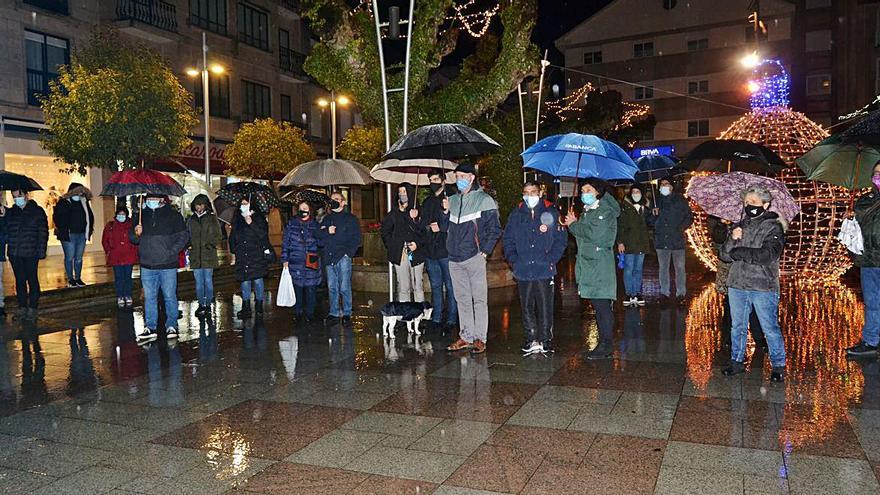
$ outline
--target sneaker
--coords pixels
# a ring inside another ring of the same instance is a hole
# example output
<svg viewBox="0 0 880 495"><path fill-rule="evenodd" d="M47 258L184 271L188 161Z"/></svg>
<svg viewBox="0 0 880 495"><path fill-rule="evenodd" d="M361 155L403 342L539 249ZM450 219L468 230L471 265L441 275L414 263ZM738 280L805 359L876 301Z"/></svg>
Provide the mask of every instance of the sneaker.
<svg viewBox="0 0 880 495"><path fill-rule="evenodd" d="M351 316L343 316L342 321L343 324L346 325L350 325L351 323Z"/></svg>
<svg viewBox="0 0 880 495"><path fill-rule="evenodd" d="M555 349L551 341L545 341L542 345L544 355L545 354L551 354L555 353Z"/></svg>
<svg viewBox="0 0 880 495"><path fill-rule="evenodd" d="M730 365L721 372L725 376L732 376L744 373L745 369L743 363L735 361L731 361Z"/></svg>
<svg viewBox="0 0 880 495"><path fill-rule="evenodd" d="M328 315L324 320L324 325L334 325L339 323L341 319L339 316L332 315Z"/></svg>
<svg viewBox="0 0 880 495"><path fill-rule="evenodd" d="M471 351L471 354L475 355L485 353L486 349L486 345L483 341L479 340L475 340L473 344L473 347Z"/></svg>
<svg viewBox="0 0 880 495"><path fill-rule="evenodd" d="M144 328L141 332L136 335L137 341L142 342L151 341L157 339L157 334L155 330Z"/></svg>
<svg viewBox="0 0 880 495"><path fill-rule="evenodd" d="M524 356L526 356L537 353L543 353L544 351L542 344L536 341L529 343L528 347L523 347L523 352Z"/></svg>
<svg viewBox="0 0 880 495"><path fill-rule="evenodd" d="M785 368L783 367L773 367L771 371L770 380L771 382L778 383L784 382Z"/></svg>
<svg viewBox="0 0 880 495"><path fill-rule="evenodd" d="M125 306L125 298L121 297L118 297L117 300L117 306L121 308Z"/></svg>
<svg viewBox="0 0 880 495"><path fill-rule="evenodd" d="M636 296L635 299L635 301L638 306L645 306L646 304L646 300L641 296Z"/></svg>
<svg viewBox="0 0 880 495"><path fill-rule="evenodd" d="M76 281L72 280L69 280L67 286L69 288L78 288L79 286Z"/></svg>
<svg viewBox="0 0 880 495"><path fill-rule="evenodd" d="M82 281L81 279L77 279L75 282L77 287L85 287L87 284Z"/></svg>
<svg viewBox="0 0 880 495"><path fill-rule="evenodd" d="M600 344L595 348L584 355L584 359L589 360L602 360L611 358L613 356L613 352L610 347L606 347Z"/></svg>
<svg viewBox="0 0 880 495"><path fill-rule="evenodd" d="M177 339L179 335L178 330L174 327L168 327L166 330L166 338L169 339Z"/></svg>
<svg viewBox="0 0 880 495"><path fill-rule="evenodd" d="M859 343L851 347L846 349L846 355L850 357L876 357L878 354L878 347L869 345L864 342L865 341L860 341Z"/></svg>
<svg viewBox="0 0 880 495"><path fill-rule="evenodd" d="M133 301L131 297L125 297L125 305L127 306L131 306L133 305Z"/></svg>
<svg viewBox="0 0 880 495"><path fill-rule="evenodd" d="M532 341L524 341L520 349L523 354L528 353L532 345Z"/></svg>
<svg viewBox="0 0 880 495"><path fill-rule="evenodd" d="M623 306L631 306L636 303L634 303L634 297L629 297L629 298L625 300L622 302Z"/></svg>
<svg viewBox="0 0 880 495"><path fill-rule="evenodd" d="M206 308L204 305L200 304L199 303L198 307L194 313L195 316L198 317L204 316L206 312Z"/></svg>

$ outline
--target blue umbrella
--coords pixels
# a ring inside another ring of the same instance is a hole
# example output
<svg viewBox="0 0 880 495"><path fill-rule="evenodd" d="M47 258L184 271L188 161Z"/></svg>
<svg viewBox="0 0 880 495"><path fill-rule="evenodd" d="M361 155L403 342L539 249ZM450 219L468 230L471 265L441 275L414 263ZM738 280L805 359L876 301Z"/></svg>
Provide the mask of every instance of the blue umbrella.
<svg viewBox="0 0 880 495"><path fill-rule="evenodd" d="M593 135L585 135L574 133L547 137L536 143L521 154L525 168L530 168L558 177L587 178L594 177L606 180L632 180L639 169L629 155L617 145Z"/></svg>
<svg viewBox="0 0 880 495"><path fill-rule="evenodd" d="M670 177L675 174L671 173L671 169L677 165L677 161L671 157L666 155L650 155L637 158L635 162L640 171L635 175L635 182L648 182Z"/></svg>

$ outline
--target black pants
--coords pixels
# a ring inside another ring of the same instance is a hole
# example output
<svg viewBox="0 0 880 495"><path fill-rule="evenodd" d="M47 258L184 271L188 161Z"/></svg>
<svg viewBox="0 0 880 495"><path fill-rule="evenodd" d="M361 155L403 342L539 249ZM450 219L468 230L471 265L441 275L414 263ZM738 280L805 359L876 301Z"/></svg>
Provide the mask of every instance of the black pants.
<svg viewBox="0 0 880 495"><path fill-rule="evenodd" d="M756 344L760 347L765 347L767 344L762 328L755 309L753 307L749 320L749 329ZM731 341L731 333L732 323L729 300L729 296L725 293L721 326L722 337L729 345Z"/></svg>
<svg viewBox="0 0 880 495"><path fill-rule="evenodd" d="M613 305L613 301L609 299L589 299L594 308L596 315L596 320L599 333L599 345L603 348L610 348L613 341L613 328L614 322Z"/></svg>
<svg viewBox="0 0 880 495"><path fill-rule="evenodd" d="M527 344L534 341L545 343L552 341L552 334L554 307L554 290L555 286L552 279L531 281L517 281L522 308L522 317L526 340Z"/></svg>
<svg viewBox="0 0 880 495"><path fill-rule="evenodd" d="M38 277L38 267L39 259L36 257L9 257L10 262L14 273L16 286L17 300L20 308L37 308L40 295L40 287Z"/></svg>

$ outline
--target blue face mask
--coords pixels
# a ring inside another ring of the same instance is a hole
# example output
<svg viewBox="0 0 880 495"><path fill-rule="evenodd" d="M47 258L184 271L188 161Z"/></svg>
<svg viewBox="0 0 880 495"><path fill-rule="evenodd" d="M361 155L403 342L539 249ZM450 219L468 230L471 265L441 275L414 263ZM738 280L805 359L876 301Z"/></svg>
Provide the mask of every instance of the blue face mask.
<svg viewBox="0 0 880 495"><path fill-rule="evenodd" d="M159 208L160 204L159 200L158 200L151 199L146 201L146 206L150 209L154 210Z"/></svg>
<svg viewBox="0 0 880 495"><path fill-rule="evenodd" d="M523 195L523 200L528 207L528 208L532 209L536 207L541 197L537 196Z"/></svg>
<svg viewBox="0 0 880 495"><path fill-rule="evenodd" d="M72 195L70 199L73 201L78 202L79 202L81 198L79 195L74 195L73 197Z"/></svg>
<svg viewBox="0 0 880 495"><path fill-rule="evenodd" d="M587 206L590 206L594 204L597 200L597 199L594 193L582 193L580 198L583 204Z"/></svg>
<svg viewBox="0 0 880 495"><path fill-rule="evenodd" d="M240 205L240 209L241 213L243 216L247 216L251 214L250 206L248 205Z"/></svg>
<svg viewBox="0 0 880 495"><path fill-rule="evenodd" d="M14 200L14 204L19 207L23 208L26 204L27 200L25 197L15 197Z"/></svg>
<svg viewBox="0 0 880 495"><path fill-rule="evenodd" d="M457 178L456 183L457 188L461 191L465 190L470 186L471 182L466 179L458 179Z"/></svg>
<svg viewBox="0 0 880 495"><path fill-rule="evenodd" d="M122 214L116 215L116 220L121 223L125 222L127 218L127 216Z"/></svg>

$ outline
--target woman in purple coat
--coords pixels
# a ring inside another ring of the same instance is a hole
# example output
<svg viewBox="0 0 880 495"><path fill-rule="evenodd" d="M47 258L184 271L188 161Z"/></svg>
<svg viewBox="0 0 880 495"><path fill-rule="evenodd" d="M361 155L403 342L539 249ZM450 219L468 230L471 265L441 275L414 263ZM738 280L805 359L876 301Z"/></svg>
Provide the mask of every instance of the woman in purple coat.
<svg viewBox="0 0 880 495"><path fill-rule="evenodd" d="M300 202L297 214L291 218L284 230L281 256L284 268L288 270L293 281L296 297L295 313L301 322L307 322L314 318L316 302L316 290L321 281L321 273L318 236L319 225L313 215L313 207L307 202Z"/></svg>

